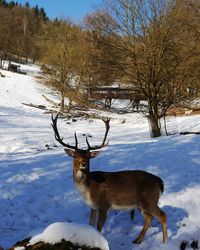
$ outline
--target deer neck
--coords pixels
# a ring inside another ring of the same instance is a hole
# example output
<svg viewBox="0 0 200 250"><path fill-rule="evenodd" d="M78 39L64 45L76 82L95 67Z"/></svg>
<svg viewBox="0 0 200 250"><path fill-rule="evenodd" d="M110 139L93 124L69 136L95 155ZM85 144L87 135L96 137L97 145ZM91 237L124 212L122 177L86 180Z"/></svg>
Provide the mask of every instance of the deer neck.
<svg viewBox="0 0 200 250"><path fill-rule="evenodd" d="M83 169L80 169L80 167L78 162L75 158L74 163L73 172L73 176L74 182L79 192L80 190L81 194L83 192L86 190L88 190L90 185L90 178L89 165L89 161L88 164L87 168Z"/></svg>

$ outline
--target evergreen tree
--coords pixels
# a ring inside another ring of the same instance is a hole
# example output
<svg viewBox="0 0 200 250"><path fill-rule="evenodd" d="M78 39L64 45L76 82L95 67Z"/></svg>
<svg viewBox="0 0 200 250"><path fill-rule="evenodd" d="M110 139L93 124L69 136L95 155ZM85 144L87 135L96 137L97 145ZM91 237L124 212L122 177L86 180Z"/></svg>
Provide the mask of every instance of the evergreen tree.
<svg viewBox="0 0 200 250"><path fill-rule="evenodd" d="M8 6L11 10L14 6L15 8L15 4L16 5L14 1L10 1L8 4Z"/></svg>
<svg viewBox="0 0 200 250"><path fill-rule="evenodd" d="M30 5L28 1L25 3L25 7L30 8Z"/></svg>
<svg viewBox="0 0 200 250"><path fill-rule="evenodd" d="M39 8L37 4L34 8L33 6L34 13L37 18L39 15Z"/></svg>
<svg viewBox="0 0 200 250"><path fill-rule="evenodd" d="M40 8L39 12L43 20L46 21L48 20L46 13L43 7L41 8Z"/></svg>
<svg viewBox="0 0 200 250"><path fill-rule="evenodd" d="M7 7L7 3L6 0L0 0L0 7Z"/></svg>

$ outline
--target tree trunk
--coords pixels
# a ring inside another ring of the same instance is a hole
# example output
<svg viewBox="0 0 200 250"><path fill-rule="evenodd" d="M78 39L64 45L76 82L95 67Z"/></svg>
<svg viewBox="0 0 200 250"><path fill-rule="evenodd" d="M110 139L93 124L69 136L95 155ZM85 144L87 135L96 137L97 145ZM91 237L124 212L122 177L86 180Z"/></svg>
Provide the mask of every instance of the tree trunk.
<svg viewBox="0 0 200 250"><path fill-rule="evenodd" d="M61 98L60 109L61 113L64 109L65 105L65 96L63 92L61 92Z"/></svg>
<svg viewBox="0 0 200 250"><path fill-rule="evenodd" d="M161 131L159 119L157 114L151 113L149 115L149 121L150 129L151 137L153 138L161 136Z"/></svg>

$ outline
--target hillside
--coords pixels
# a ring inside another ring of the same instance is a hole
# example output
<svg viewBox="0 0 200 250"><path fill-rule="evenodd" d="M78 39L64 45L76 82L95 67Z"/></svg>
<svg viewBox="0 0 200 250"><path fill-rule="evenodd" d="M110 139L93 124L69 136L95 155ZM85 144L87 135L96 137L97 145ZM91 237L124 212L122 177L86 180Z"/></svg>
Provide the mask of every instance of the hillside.
<svg viewBox="0 0 200 250"><path fill-rule="evenodd" d="M29 103L48 105L42 95L42 93L54 99L56 97L50 90L39 83L33 77L4 71L6 78L0 78L1 89L0 94L0 208L1 219L0 224L0 246L6 248L10 247L17 241L22 239L32 231L45 227L56 222L70 222L88 224L89 218L89 208L84 203L72 182L72 160L66 156L61 146L56 143L53 134L50 115L39 110L22 105L22 102ZM168 225L169 241L164 246L161 242L162 236L160 224L154 220L141 245L133 245L132 242L142 228L143 219L138 210L133 223L128 212L122 212L110 211L109 215L103 230L103 234L107 240L111 250L135 250L139 249L146 250L178 250L182 241L188 241L188 249L192 249L189 244L194 240L200 240L200 181L200 157L199 153L200 143L200 137L196 135L182 136L178 134L172 136L150 139L147 120L139 114L128 114L120 115L103 113L112 117L109 135L109 144L105 149L102 154L91 162L92 170L102 170L111 171L127 169L143 169L159 176L165 181L165 190L160 200L160 205L168 217ZM84 146L85 140L84 133L92 134L91 145L102 139L104 128L102 121L95 120L91 121L80 120L76 122L70 121L66 123L61 122L59 125L63 135L69 142L73 143L73 132L76 130L82 146ZM200 116L176 117L177 125L181 131L194 129L200 132ZM47 143L51 149L47 149Z"/></svg>

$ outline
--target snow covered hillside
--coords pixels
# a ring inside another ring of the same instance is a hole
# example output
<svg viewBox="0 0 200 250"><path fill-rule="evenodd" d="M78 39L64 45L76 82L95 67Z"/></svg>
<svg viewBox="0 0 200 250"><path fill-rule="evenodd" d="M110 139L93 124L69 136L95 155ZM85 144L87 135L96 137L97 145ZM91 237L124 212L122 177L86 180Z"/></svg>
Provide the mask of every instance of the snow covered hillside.
<svg viewBox="0 0 200 250"><path fill-rule="evenodd" d="M34 77L3 71L6 77L0 79L0 196L0 246L6 248L10 247L16 242L26 237L31 231L46 227L53 223L60 222L70 222L88 224L90 210L84 203L72 182L72 160L66 156L61 146L55 147L55 142L51 124L51 116L39 110L22 105L22 102L48 105L42 95L43 94L52 98L56 98L49 89L36 82ZM130 213L111 211L110 212L102 233L109 243L110 250L178 250L182 241L187 241L200 240L200 156L199 152L200 144L200 137L196 135L190 135L186 136L176 135L154 139L149 139L148 122L140 114L127 114L125 115L112 115L111 128L109 135L109 143L100 156L91 161L91 170L100 170L111 171L127 169L142 169L160 176L165 182L165 190L160 200L160 206L166 213L168 217L168 227L169 241L165 244L161 244L162 236L161 227L157 220L153 221L141 245L135 245L131 243L142 229L143 219L138 210L133 223L130 218ZM86 121L82 120L75 122L69 121L59 123L62 135L71 143L73 143L73 132L76 131L84 147L85 140L84 133L91 133L90 142L95 144L104 135L104 125L100 120ZM193 127L200 132L200 116L176 117L177 124L180 130L189 130ZM51 149L47 149L47 143ZM189 245L187 249L192 249Z"/></svg>

